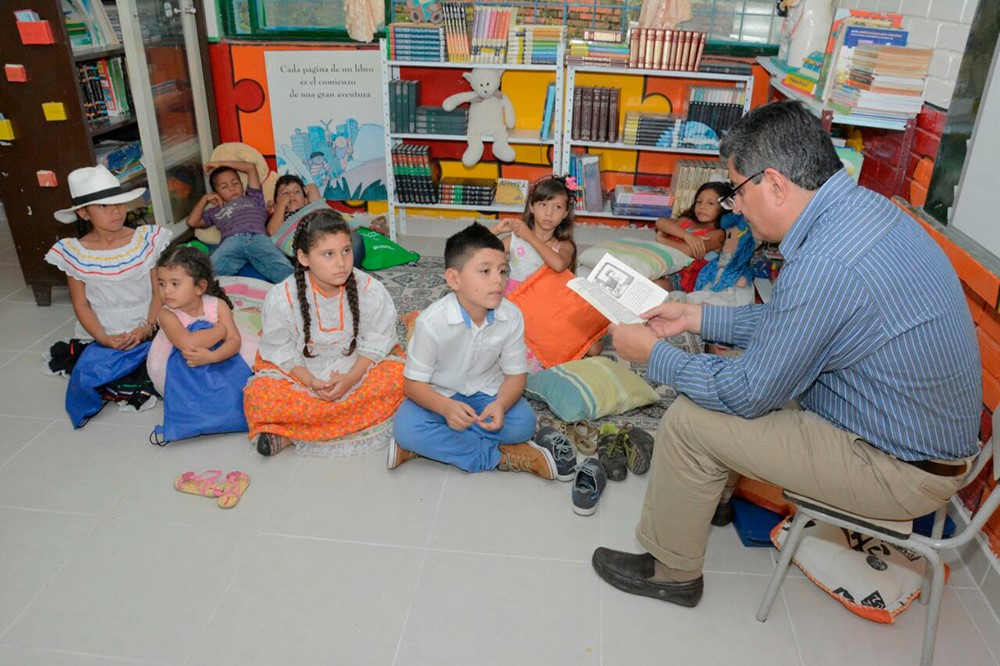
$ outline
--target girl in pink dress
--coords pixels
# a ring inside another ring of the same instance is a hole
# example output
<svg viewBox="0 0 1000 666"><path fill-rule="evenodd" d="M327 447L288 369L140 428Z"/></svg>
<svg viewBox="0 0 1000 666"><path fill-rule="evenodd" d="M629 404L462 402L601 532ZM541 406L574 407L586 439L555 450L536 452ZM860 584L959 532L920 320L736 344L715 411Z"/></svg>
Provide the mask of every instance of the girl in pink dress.
<svg viewBox="0 0 1000 666"><path fill-rule="evenodd" d="M156 267L158 288L164 304L157 317L160 329L153 341L147 359L147 370L156 390L164 396L167 361L174 347L179 349L190 367L194 367L223 361L239 353L248 366L252 367L259 340L255 334L239 330L233 319L232 303L213 276L210 260L206 254L192 247L179 247L161 255ZM210 328L192 332L187 329L196 319L215 324Z"/></svg>

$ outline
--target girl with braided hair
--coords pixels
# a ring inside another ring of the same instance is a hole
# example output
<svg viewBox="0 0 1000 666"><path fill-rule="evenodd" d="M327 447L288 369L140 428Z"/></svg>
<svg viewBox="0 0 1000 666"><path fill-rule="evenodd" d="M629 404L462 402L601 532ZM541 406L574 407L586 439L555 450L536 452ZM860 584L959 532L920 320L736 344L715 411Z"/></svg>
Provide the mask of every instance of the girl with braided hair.
<svg viewBox="0 0 1000 666"><path fill-rule="evenodd" d="M391 354L396 346L396 309L388 292L378 281L354 267L350 228L341 215L331 209L309 213L299 223L293 243L297 262L294 275L273 287L266 298L262 312L262 334L255 374L244 391L244 404L250 435L261 455L271 456L294 443L301 452L323 455L345 455L387 446L391 432L391 417L403 399L403 363Z"/></svg>
<svg viewBox="0 0 1000 666"><path fill-rule="evenodd" d="M257 350L257 336L248 331L240 331L234 321L231 301L215 279L209 257L203 252L193 247L183 246L164 252L156 263L157 286L163 305L156 318L160 329L152 342L146 364L149 376L158 393L164 397L168 360L173 349L177 348L190 368L221 362L240 354L248 367L252 366ZM213 325L209 328L190 330L192 323L200 320Z"/></svg>

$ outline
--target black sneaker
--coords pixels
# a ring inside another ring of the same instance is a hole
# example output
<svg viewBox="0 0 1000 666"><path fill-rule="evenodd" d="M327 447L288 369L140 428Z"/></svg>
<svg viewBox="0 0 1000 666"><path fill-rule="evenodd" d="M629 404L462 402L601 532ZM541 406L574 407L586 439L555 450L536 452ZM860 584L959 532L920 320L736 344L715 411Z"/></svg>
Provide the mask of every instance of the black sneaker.
<svg viewBox="0 0 1000 666"><path fill-rule="evenodd" d="M597 503L607 483L607 474L602 464L597 458L589 457L578 467L575 477L572 493L573 511L579 515L592 515L596 510Z"/></svg>
<svg viewBox="0 0 1000 666"><path fill-rule="evenodd" d="M565 434L548 425L539 429L534 439L535 443L549 451L555 461L557 473L556 478L561 481L569 481L573 480L576 467L576 455L571 443Z"/></svg>
<svg viewBox="0 0 1000 666"><path fill-rule="evenodd" d="M275 455L291 443L287 439L272 433L263 432L258 435L256 443L256 448L259 453L264 456L270 456Z"/></svg>
<svg viewBox="0 0 1000 666"><path fill-rule="evenodd" d="M626 454L618 426L612 423L606 423L601 426L597 450L598 458L605 470L610 480L619 481L623 480L627 477L628 469Z"/></svg>
<svg viewBox="0 0 1000 666"><path fill-rule="evenodd" d="M619 437L625 453L628 470L637 475L644 475L649 469L651 464L654 439L648 432L629 423L619 429Z"/></svg>

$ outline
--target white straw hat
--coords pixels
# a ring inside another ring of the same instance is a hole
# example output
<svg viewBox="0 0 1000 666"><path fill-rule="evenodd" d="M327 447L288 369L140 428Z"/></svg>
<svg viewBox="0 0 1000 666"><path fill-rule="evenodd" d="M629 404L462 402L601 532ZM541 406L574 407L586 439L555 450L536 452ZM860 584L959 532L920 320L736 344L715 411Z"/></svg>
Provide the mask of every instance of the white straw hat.
<svg viewBox="0 0 1000 666"><path fill-rule="evenodd" d="M91 204L104 204L111 205L129 202L143 195L146 188L138 188L125 192L118 180L103 164L95 167L86 167L77 169L71 172L67 178L73 205L69 208L56 211L53 216L59 221L67 224L76 222L77 218L76 210Z"/></svg>

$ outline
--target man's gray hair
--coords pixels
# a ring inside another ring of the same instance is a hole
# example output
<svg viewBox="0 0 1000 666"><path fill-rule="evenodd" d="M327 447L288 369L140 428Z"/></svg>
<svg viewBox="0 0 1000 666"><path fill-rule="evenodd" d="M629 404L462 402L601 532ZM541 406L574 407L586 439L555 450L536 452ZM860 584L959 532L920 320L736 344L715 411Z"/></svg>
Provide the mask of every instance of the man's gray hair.
<svg viewBox="0 0 1000 666"><path fill-rule="evenodd" d="M760 172L769 167L776 170L802 189L815 191L843 166L836 152L829 136L823 129L819 119L811 114L799 101L781 101L759 107L750 112L731 128L721 141L720 156L739 173L746 176ZM760 176L754 181L760 183Z"/></svg>

